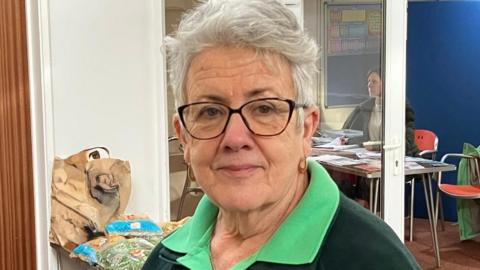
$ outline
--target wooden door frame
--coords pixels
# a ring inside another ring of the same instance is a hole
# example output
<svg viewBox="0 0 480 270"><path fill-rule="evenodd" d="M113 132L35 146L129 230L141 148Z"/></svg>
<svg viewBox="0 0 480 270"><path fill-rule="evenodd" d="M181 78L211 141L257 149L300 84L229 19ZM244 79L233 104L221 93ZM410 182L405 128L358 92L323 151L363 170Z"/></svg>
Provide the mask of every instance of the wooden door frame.
<svg viewBox="0 0 480 270"><path fill-rule="evenodd" d="M25 6L25 2L21 0L6 0L0 2L0 31L2 38L0 42L0 174L0 233L2 240L0 247L0 269L36 269L36 253L37 249L35 243L37 233L35 227L34 193L32 189L34 184L32 159L31 125L27 47L27 36Z"/></svg>

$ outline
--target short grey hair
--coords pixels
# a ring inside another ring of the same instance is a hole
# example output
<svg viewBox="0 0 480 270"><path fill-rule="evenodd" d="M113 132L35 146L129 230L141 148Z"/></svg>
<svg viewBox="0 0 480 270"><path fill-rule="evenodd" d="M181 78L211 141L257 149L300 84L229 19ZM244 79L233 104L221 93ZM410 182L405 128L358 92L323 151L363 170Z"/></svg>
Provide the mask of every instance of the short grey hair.
<svg viewBox="0 0 480 270"><path fill-rule="evenodd" d="M281 3L275 0L204 0L196 7L184 14L176 32L171 36L166 38L165 43L168 59L170 85L174 92L177 107L186 103L185 81L188 69L193 58L204 49L218 45L229 45L254 48L258 53L276 53L284 57L291 66L293 80L296 91L296 102L309 106L315 105L313 93L314 83L317 67L316 63L318 54L318 47L315 41L305 33L299 24L294 14Z"/></svg>

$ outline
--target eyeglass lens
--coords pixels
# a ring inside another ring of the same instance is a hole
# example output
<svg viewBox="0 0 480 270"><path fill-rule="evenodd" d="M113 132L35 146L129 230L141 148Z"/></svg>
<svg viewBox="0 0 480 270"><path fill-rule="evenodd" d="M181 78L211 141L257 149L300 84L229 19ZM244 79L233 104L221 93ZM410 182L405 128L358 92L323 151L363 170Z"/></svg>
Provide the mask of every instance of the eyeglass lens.
<svg viewBox="0 0 480 270"><path fill-rule="evenodd" d="M271 99L263 99L249 102L240 107L240 113L250 131L257 135L269 136L276 135L284 130L289 121L291 114L291 105L287 100ZM231 115L235 111L227 106L219 103L211 103L206 102L187 105L182 112L184 123L189 133L193 136L200 139L204 139L216 137L222 133L226 127Z"/></svg>

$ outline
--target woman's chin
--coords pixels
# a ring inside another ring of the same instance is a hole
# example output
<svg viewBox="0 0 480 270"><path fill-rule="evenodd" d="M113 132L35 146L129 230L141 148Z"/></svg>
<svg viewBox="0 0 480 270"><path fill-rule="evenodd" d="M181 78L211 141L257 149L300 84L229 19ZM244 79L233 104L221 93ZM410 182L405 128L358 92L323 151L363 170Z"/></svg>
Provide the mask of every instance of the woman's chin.
<svg viewBox="0 0 480 270"><path fill-rule="evenodd" d="M247 191L239 189L238 191L226 192L221 193L211 197L220 208L226 211L233 212L248 212L257 210L263 208L265 205L266 199L265 194L258 194L257 192Z"/></svg>

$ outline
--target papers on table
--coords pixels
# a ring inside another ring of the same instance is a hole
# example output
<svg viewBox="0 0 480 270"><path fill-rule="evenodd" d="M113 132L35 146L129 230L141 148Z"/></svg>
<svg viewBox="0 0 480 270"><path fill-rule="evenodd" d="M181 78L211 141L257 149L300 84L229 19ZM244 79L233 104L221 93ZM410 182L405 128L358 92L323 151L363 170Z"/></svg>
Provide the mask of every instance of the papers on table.
<svg viewBox="0 0 480 270"><path fill-rule="evenodd" d="M318 137L313 141L315 142L314 147L319 148L332 146L336 146L341 145L341 139L339 138L334 139L330 138L330 141L326 141L328 140L324 137Z"/></svg>
<svg viewBox="0 0 480 270"><path fill-rule="evenodd" d="M362 147L358 147L354 148L346 149L345 152L348 152L354 154L358 156L358 153L361 153L368 152L368 150Z"/></svg>
<svg viewBox="0 0 480 270"><path fill-rule="evenodd" d="M338 145L334 146L330 145L323 145L321 146L316 147L318 148L329 149L338 151L343 150L351 149L354 148L358 148L358 145Z"/></svg>
<svg viewBox="0 0 480 270"><path fill-rule="evenodd" d="M329 137L325 137L321 136L323 137L312 137L312 144L314 147L318 145L322 145L328 143L329 143L334 139Z"/></svg>
<svg viewBox="0 0 480 270"><path fill-rule="evenodd" d="M410 162L414 162L424 167L437 167L448 166L449 164L429 159L426 159L418 157L412 157L406 156L405 159L405 163Z"/></svg>
<svg viewBox="0 0 480 270"><path fill-rule="evenodd" d="M324 129L326 130L322 130L322 134L324 134L327 136L334 138L341 137L345 137L350 138L359 137L363 136L363 131L359 130L345 129L336 130L332 129Z"/></svg>
<svg viewBox="0 0 480 270"><path fill-rule="evenodd" d="M339 137L337 138L336 138L327 143L321 144L314 144L315 149L316 148L334 150L342 150L354 148L358 148L358 145L345 145L341 143L341 138Z"/></svg>
<svg viewBox="0 0 480 270"><path fill-rule="evenodd" d="M379 171L381 168L381 161L374 159L354 159L346 157L335 155L319 155L321 156L311 157L312 160L320 161L318 162L339 166L350 166L370 172Z"/></svg>
<svg viewBox="0 0 480 270"><path fill-rule="evenodd" d="M363 164L367 161L354 159L351 158L334 155L320 155L322 156L311 157L311 159L322 162L334 165L341 166L347 166L352 165Z"/></svg>
<svg viewBox="0 0 480 270"><path fill-rule="evenodd" d="M381 153L379 152L369 151L368 150L361 152L357 152L356 154L358 158L362 159L367 158L381 158Z"/></svg>
<svg viewBox="0 0 480 270"><path fill-rule="evenodd" d="M323 155L311 157L309 158L312 160L323 162L326 162L342 158L341 156L334 155L330 155L326 154L324 155Z"/></svg>
<svg viewBox="0 0 480 270"><path fill-rule="evenodd" d="M417 157L405 156L405 162L422 162L424 161L429 162L427 161L431 161L433 160L428 160L423 158Z"/></svg>
<svg viewBox="0 0 480 270"><path fill-rule="evenodd" d="M311 159L324 163L339 166L350 166L369 172L375 172L381 169L381 152L370 151L364 148L358 147L358 145L342 145L339 137L330 142L325 144L314 146ZM412 157L406 156L404 165L406 170L425 169L423 168L433 167L448 166L448 164L433 160L416 157Z"/></svg>
<svg viewBox="0 0 480 270"><path fill-rule="evenodd" d="M406 161L404 165L405 167L405 169L421 169L425 168L425 167L421 165L416 162L412 161Z"/></svg>

